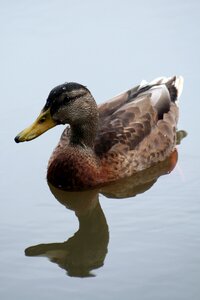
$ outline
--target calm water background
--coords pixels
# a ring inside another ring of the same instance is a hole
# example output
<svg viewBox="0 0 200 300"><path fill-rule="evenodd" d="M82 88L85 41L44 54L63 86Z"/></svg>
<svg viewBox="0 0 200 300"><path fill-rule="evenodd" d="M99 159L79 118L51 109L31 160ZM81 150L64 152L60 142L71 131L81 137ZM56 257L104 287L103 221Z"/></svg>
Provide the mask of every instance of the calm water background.
<svg viewBox="0 0 200 300"><path fill-rule="evenodd" d="M7 299L126 299L182 299L200 299L200 179L199 98L200 2L196 0L184 1L111 1L107 0L97 1L19 1L0 1L0 30L1 44L0 51L1 65L0 69L1 83L1 157L0 245L0 299ZM25 248L41 243L64 242L78 230L78 221L73 211L68 210L58 202L50 192L45 180L47 161L64 127L55 128L32 142L18 145L14 143L13 139L17 133L33 121L42 107L51 88L66 81L76 81L87 85L99 103L138 83L142 79L152 80L155 76L181 74L185 79L184 91L180 101L180 115L179 128L188 131L188 136L179 147L179 160L176 168L170 175L161 177L149 191L134 198L115 200L100 196L100 202L106 218L109 229L109 244L103 267L91 271L96 277L80 278L68 276L65 270L43 257L28 257L24 255Z"/></svg>

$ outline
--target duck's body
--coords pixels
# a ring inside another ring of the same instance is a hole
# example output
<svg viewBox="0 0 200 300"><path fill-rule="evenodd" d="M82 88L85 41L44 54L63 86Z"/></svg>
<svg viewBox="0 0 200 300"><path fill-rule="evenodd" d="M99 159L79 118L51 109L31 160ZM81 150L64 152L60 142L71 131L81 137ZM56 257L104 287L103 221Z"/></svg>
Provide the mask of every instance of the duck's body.
<svg viewBox="0 0 200 300"><path fill-rule="evenodd" d="M97 107L95 102L89 90L81 85L70 83L60 86L51 91L41 115L37 120L37 123L48 111L48 118L49 113L55 124L48 127L52 127L57 124L71 124L64 131L58 145L54 151L49 161L47 174L47 178L50 183L57 187L68 190L81 190L95 187L106 184L131 175L136 172L143 170L165 159L169 156L174 149L176 142L176 129L178 117L178 108L176 103L182 89L182 77L174 77L169 79L163 78L156 80L149 84L143 84L132 89ZM42 133L40 132L34 136L30 129L24 133L24 130L16 139L17 142L32 139ZM30 130L32 135L26 136Z"/></svg>

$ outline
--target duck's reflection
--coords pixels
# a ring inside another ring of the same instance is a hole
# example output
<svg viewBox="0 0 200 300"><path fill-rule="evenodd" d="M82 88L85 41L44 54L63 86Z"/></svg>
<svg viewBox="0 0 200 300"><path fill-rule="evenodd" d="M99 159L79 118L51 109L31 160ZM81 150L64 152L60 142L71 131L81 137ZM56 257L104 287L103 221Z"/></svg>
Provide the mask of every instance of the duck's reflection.
<svg viewBox="0 0 200 300"><path fill-rule="evenodd" d="M51 186L49 187L58 201L64 205L69 209L74 210L79 222L79 230L71 237L62 243L58 243L42 244L27 248L24 253L28 256L46 256L53 262L58 264L62 268L66 270L69 276L82 277L94 276L89 272L92 270L102 266L106 255L109 238L108 227L105 216L100 205L97 191L74 193L64 192Z"/></svg>
<svg viewBox="0 0 200 300"><path fill-rule="evenodd" d="M149 169L136 174L133 176L111 185L105 186L98 190L77 193L73 192L67 192L57 189L52 186L49 186L51 191L57 200L67 208L73 210L79 221L79 230L71 237L62 243L41 244L27 248L24 253L28 256L45 256L49 258L51 262L57 263L62 268L66 270L69 276L82 277L94 276L91 271L102 266L104 262L107 250L109 239L109 233L106 219L99 202L99 193L100 193L109 198L124 198L136 196L137 194L142 193L151 188L160 176L171 172L174 168L177 162L178 156L176 149L166 160Z"/></svg>

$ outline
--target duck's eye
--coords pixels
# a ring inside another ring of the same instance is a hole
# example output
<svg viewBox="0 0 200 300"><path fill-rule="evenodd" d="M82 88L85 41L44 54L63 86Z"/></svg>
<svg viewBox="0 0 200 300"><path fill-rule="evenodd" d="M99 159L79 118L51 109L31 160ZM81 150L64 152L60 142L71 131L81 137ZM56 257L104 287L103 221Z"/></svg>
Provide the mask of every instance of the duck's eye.
<svg viewBox="0 0 200 300"><path fill-rule="evenodd" d="M70 100L69 96L65 96L64 99L65 102L68 102Z"/></svg>
<svg viewBox="0 0 200 300"><path fill-rule="evenodd" d="M38 122L40 123L40 124L45 122L46 121L46 117L44 115L43 118L42 116Z"/></svg>

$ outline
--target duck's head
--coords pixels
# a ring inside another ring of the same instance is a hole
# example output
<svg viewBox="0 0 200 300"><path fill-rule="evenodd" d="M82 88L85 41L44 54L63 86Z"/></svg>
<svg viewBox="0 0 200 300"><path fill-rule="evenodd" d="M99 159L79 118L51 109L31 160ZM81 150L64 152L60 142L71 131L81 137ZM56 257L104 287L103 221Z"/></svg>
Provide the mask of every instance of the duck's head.
<svg viewBox="0 0 200 300"><path fill-rule="evenodd" d="M96 103L89 90L84 86L80 84L71 82L69 83L65 83L56 87L52 89L47 99L46 103L41 112L33 124L21 132L15 137L15 141L18 143L20 142L29 141L37 137L46 131L55 126L61 124L69 124L73 126L79 125L83 124L92 118L97 117L98 113Z"/></svg>

